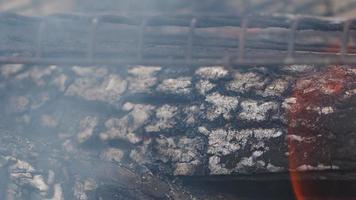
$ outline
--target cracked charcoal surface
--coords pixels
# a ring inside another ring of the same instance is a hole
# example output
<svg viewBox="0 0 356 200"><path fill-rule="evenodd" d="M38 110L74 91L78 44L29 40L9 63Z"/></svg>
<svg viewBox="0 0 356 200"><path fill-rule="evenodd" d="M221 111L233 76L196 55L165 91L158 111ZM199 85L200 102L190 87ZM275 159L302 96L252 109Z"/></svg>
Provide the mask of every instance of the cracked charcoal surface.
<svg viewBox="0 0 356 200"><path fill-rule="evenodd" d="M242 68L233 70L219 66L206 66L194 69L148 66L116 67L3 65L0 69L0 92L4 94L0 99L2 116L0 122L0 172L4 174L8 183L0 193L6 199L37 199L97 199L99 193L103 199L112 199L111 193L121 194L121 198L138 199L192 199L201 197L166 177L175 176L205 176L287 172L291 170L308 170L345 169L355 168L356 155L349 147L354 147L355 127L355 68L348 66L332 66L319 69L309 66L289 66L277 68ZM346 157L353 162L342 163Z"/></svg>

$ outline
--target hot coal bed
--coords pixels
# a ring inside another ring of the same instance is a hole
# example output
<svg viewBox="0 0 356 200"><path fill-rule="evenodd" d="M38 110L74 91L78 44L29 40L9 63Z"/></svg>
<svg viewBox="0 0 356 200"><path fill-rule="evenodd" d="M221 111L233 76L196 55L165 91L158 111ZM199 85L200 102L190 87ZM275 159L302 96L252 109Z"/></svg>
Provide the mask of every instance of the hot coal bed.
<svg viewBox="0 0 356 200"><path fill-rule="evenodd" d="M352 189L355 185L355 132L356 62L353 36L356 24L352 21L297 16L190 16L186 15L130 16L101 15L97 16L75 15L57 15L41 18L27 17L3 13L0 17L0 63L0 112L0 198L8 200L23 199L81 199L279 199L353 198L356 194Z"/></svg>

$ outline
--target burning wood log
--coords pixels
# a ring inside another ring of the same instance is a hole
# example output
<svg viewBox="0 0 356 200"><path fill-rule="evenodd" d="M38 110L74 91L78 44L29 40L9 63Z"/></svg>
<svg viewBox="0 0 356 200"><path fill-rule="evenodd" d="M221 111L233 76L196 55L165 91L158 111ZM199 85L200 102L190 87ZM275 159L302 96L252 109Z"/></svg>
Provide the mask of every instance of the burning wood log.
<svg viewBox="0 0 356 200"><path fill-rule="evenodd" d="M137 196L165 198L165 192L171 195L185 195L175 185L164 177L170 176L201 177L215 177L219 175L229 175L236 177L247 175L252 178L264 173L278 176L292 172L292 180L306 179L304 172L325 171L325 174L310 176L316 179L327 176L344 178L334 173L355 169L353 150L355 96L355 68L351 66L326 66L319 68L313 66L299 65L265 68L246 67L232 70L221 66L168 68L157 66L99 67L84 67L4 65L1 69L0 92L5 95L1 98L2 125L5 130L13 130L10 137L1 131L1 140L4 144L0 150L5 168L10 169L9 179L12 185L8 191L8 199L12 190L21 191L24 198L28 193L26 187L35 188L36 194L45 197L51 196L49 187L56 186L57 194L61 191L70 198L98 194L110 194L99 185L113 185L113 190L128 197ZM71 193L72 185L61 184L61 189L56 183L72 183L75 177L75 191ZM61 177L56 176L50 180L50 171L60 174L68 174ZM153 177L149 182L139 174Z"/></svg>

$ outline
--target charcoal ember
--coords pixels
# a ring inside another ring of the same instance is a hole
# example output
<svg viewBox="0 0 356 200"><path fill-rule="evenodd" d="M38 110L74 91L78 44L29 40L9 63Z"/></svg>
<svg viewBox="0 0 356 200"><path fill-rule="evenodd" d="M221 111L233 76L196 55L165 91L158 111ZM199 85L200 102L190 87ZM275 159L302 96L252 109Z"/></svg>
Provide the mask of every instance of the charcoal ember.
<svg viewBox="0 0 356 200"><path fill-rule="evenodd" d="M342 151L353 146L348 146L350 140L354 135L355 125L354 121L355 95L348 95L355 87L356 76L354 68L342 66L333 66L320 71L298 79L292 93L291 97L286 104L289 105L287 109L287 115L289 120L288 131L288 140L290 164L291 168L308 170L313 169L336 169L345 168L343 169L353 168L353 164L349 164L340 162L340 157L345 158L346 156L353 160L354 154L349 151Z"/></svg>
<svg viewBox="0 0 356 200"><path fill-rule="evenodd" d="M2 106L1 127L16 131L11 136L1 132L0 149L1 154L31 164L35 172L22 184L12 180L9 185L9 195L21 190L26 184L37 189L37 195L47 198L92 199L111 199L118 195L124 199L164 199L182 196L187 200L195 194L186 195L187 188L172 181L170 177L191 177L198 176L213 177L217 175L254 175L258 173L271 173L295 171L354 169L355 154L351 149L355 146L354 135L355 83L355 68L348 66L331 66L319 69L312 66L291 66L278 68L250 68L230 69L220 66L206 66L188 69L180 69L151 66L129 66L119 70L109 67L99 67L15 66L12 70L8 65L1 67L1 82L10 93L0 99ZM0 159L0 166L10 166L5 158L4 165Z"/></svg>

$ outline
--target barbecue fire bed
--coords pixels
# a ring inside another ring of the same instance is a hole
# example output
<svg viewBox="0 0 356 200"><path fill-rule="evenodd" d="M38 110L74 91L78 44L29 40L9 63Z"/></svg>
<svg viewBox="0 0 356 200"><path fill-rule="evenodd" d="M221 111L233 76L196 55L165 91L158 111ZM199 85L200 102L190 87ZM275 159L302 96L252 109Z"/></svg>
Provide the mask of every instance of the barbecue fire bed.
<svg viewBox="0 0 356 200"><path fill-rule="evenodd" d="M348 198L356 195L350 188L354 186L356 163L356 131L355 99L356 95L356 52L355 39L356 21L350 19L320 18L308 16L263 15L249 16L207 15L85 15L61 14L42 17L27 17L9 13L0 13L0 104L0 172L0 199L16 199L232 199L253 193L253 199L263 198L272 191L276 198L292 198L293 191L297 199L315 198L322 195L340 198ZM328 187L336 190L324 191Z"/></svg>

